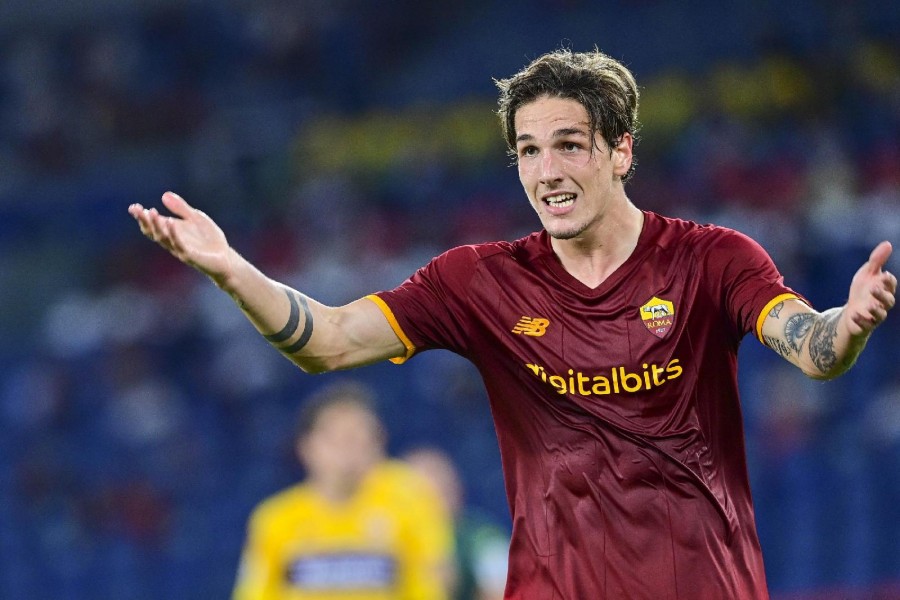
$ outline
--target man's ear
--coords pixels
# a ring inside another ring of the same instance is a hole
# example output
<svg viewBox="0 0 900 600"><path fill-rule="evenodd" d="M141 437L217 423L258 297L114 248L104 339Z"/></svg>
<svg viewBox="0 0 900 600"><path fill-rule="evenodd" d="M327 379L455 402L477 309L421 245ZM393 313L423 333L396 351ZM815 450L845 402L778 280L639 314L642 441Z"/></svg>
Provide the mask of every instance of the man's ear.
<svg viewBox="0 0 900 600"><path fill-rule="evenodd" d="M633 137L631 133L625 131L620 138L617 145L611 149L612 154L611 158L613 162L613 174L621 178L628 172L631 166L633 157L632 153L633 145Z"/></svg>

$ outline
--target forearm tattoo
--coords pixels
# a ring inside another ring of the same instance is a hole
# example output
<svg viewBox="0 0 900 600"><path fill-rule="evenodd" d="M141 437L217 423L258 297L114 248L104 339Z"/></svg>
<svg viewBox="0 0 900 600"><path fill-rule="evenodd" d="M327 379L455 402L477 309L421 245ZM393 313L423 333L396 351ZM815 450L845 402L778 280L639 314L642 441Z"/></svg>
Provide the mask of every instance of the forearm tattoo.
<svg viewBox="0 0 900 600"><path fill-rule="evenodd" d="M805 339L808 335L816 318L815 314L805 313L799 313L791 316L787 321L784 328L785 340L790 349L799 355Z"/></svg>
<svg viewBox="0 0 900 600"><path fill-rule="evenodd" d="M763 336L764 343L784 358L795 356L799 358L804 345L809 338L808 354L811 361L821 373L830 373L839 360L835 346L838 323L842 310L832 309L821 314L813 313L797 313L788 317L784 324L783 337L771 336ZM779 302L769 311L769 316L779 319L784 306L784 302Z"/></svg>
<svg viewBox="0 0 900 600"><path fill-rule="evenodd" d="M786 358L790 355L790 347L782 339L770 336L763 336L766 344L780 355ZM785 303L783 301L776 304L769 312L769 316L778 319Z"/></svg>
<svg viewBox="0 0 900 600"><path fill-rule="evenodd" d="M791 348L785 341L779 338L770 336L764 336L764 340L766 344L784 358L788 358L791 354Z"/></svg>
<svg viewBox="0 0 900 600"><path fill-rule="evenodd" d="M770 311L769 316L776 318L779 318L780 313L784 306L784 302L782 301L773 307Z"/></svg>
<svg viewBox="0 0 900 600"><path fill-rule="evenodd" d="M300 305L304 312L304 328L299 338L293 343L285 347L279 347L280 351L286 354L292 354L302 349L307 344L313 333L313 317L307 301L304 296L285 289L290 305L290 311L288 320L283 329L276 333L263 336L270 342L276 346L291 338L299 328Z"/></svg>
<svg viewBox="0 0 900 600"><path fill-rule="evenodd" d="M831 313L828 312L818 317L813 325L809 348L810 357L818 369L824 373L830 371L837 362L837 357L834 342L837 332L837 326L842 311L835 311Z"/></svg>
<svg viewBox="0 0 900 600"><path fill-rule="evenodd" d="M767 346L785 358L792 356L800 356L800 351L803 347L803 343L811 330L816 316L808 313L801 313L790 316L784 326L784 338L769 336L762 336ZM781 311L784 307L784 302L779 302L769 312L769 316L778 319L781 315Z"/></svg>

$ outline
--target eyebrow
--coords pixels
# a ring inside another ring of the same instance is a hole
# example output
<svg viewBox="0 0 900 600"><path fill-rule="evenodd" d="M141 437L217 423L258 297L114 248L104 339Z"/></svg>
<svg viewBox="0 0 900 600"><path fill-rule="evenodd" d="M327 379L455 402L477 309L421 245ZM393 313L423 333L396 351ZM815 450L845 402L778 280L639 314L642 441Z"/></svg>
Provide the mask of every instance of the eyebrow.
<svg viewBox="0 0 900 600"><path fill-rule="evenodd" d="M559 129L553 132L552 137L555 138L563 137L571 135L579 135L587 137L587 133L584 129L568 127ZM527 134L521 134L516 138L516 142L527 141L531 141L535 139L533 135L525 133Z"/></svg>

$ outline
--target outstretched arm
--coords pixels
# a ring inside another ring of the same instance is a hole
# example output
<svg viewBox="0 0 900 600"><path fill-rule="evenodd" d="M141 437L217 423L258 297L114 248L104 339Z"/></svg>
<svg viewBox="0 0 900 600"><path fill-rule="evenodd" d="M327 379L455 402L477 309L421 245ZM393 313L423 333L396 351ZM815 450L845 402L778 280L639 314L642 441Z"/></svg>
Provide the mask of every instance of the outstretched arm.
<svg viewBox="0 0 900 600"><path fill-rule="evenodd" d="M341 307L329 307L267 277L230 247L222 230L204 213L192 207L177 194L168 191L162 198L163 204L174 216L164 216L154 208L147 209L139 204L132 204L127 210L139 223L142 233L170 252L175 257L210 277L218 286L230 295L258 331L284 355L307 372L316 373L359 366L403 355L405 348L380 309L370 300L360 299Z"/></svg>
<svg viewBox="0 0 900 600"><path fill-rule="evenodd" d="M888 311L894 306L897 283L896 276L882 269L893 250L890 242L882 242L872 252L867 262L857 271L851 282L847 304L818 313L799 300L788 300L773 307L765 319L762 329L763 338L766 344L811 377L818 379L832 379L847 371L855 362L872 332L887 316Z"/></svg>

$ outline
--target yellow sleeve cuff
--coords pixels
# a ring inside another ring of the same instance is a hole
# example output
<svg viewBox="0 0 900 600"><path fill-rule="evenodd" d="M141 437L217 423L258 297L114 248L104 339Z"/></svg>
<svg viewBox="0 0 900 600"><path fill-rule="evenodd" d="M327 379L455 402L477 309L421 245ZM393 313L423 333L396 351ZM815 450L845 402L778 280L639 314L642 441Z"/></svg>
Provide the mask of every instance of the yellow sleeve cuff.
<svg viewBox="0 0 900 600"><path fill-rule="evenodd" d="M406 349L405 355L396 357L390 359L391 363L400 364L405 362L415 353L416 349L414 345L402 329L391 309L381 298L374 294L365 296L365 298L375 303L382 312L393 330Z"/></svg>
<svg viewBox="0 0 900 600"><path fill-rule="evenodd" d="M762 330L766 317L774 306L781 302L792 299L800 300L796 294L789 293L785 293L777 296L767 303L759 314L756 325L756 335L760 342L767 346L763 338Z"/></svg>

